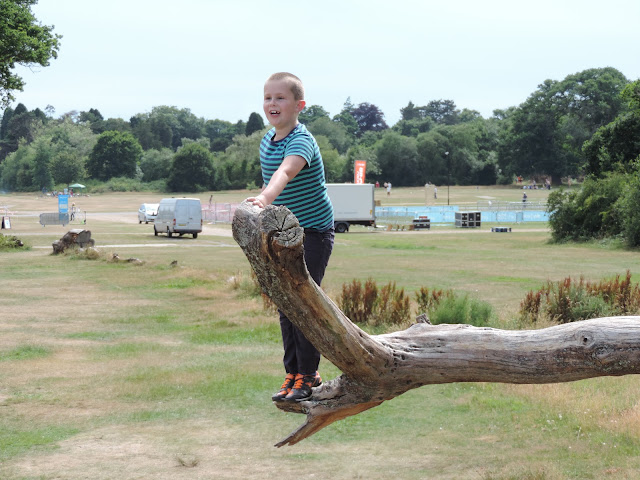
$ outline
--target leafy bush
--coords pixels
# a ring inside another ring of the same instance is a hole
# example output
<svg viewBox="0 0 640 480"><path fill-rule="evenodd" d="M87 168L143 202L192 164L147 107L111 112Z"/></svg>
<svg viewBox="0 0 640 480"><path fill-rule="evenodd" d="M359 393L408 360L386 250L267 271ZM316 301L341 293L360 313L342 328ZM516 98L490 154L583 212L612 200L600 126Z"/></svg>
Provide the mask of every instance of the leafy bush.
<svg viewBox="0 0 640 480"><path fill-rule="evenodd" d="M24 246L23 242L18 238L14 236L6 236L0 233L0 251L12 250L25 247Z"/></svg>
<svg viewBox="0 0 640 480"><path fill-rule="evenodd" d="M625 278L621 280L619 274L613 280L604 280L597 283L585 282L582 277L577 281L568 277L561 281L548 283L536 292L529 291L520 305L520 315L522 320L534 323L543 318L560 323L565 323L599 317L640 313L640 286L631 283L631 273L627 271Z"/></svg>
<svg viewBox="0 0 640 480"><path fill-rule="evenodd" d="M548 198L549 223L551 228L553 240L559 242L570 240L581 241L597 238L622 238L628 247L640 247L640 157L632 163L634 170L630 173L614 172L606 173L603 178L588 178L579 191L566 192L562 191L552 192Z"/></svg>
<svg viewBox="0 0 640 480"><path fill-rule="evenodd" d="M90 191L95 194L96 193L125 192L136 192L147 191L149 187L136 179L125 177L115 177L103 183L91 187Z"/></svg>
<svg viewBox="0 0 640 480"><path fill-rule="evenodd" d="M622 227L622 234L628 247L636 247L640 246L640 155L634 163L636 173L629 176L628 182L623 192L616 205L620 215Z"/></svg>
<svg viewBox="0 0 640 480"><path fill-rule="evenodd" d="M553 240L558 242L570 240L579 241L618 235L622 233L621 226L621 215L617 203L629 180L628 176L621 173L610 173L605 178L599 179L590 178L585 181L581 189L577 191L566 192L561 190L551 193L548 198L549 223L551 228Z"/></svg>
<svg viewBox="0 0 640 480"><path fill-rule="evenodd" d="M430 320L432 324L467 324L479 327L488 325L493 315L493 310L490 304L476 299L471 298L467 295L461 296L451 294L445 296L428 314Z"/></svg>

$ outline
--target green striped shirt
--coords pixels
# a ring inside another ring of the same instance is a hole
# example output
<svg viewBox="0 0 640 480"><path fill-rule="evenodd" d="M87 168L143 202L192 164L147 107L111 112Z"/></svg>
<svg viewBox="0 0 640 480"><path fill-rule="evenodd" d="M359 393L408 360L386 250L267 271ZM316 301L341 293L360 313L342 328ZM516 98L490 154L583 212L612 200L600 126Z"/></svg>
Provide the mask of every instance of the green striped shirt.
<svg viewBox="0 0 640 480"><path fill-rule="evenodd" d="M319 148L314 138L303 124L298 124L285 138L274 142L275 129L271 129L263 138L260 145L260 160L264 184L268 185L271 178L287 156L296 155L304 158L307 164L286 186L280 195L274 200L273 205L285 205L296 216L302 228L310 228L320 231L325 231L333 227L333 208L327 193L323 161Z"/></svg>

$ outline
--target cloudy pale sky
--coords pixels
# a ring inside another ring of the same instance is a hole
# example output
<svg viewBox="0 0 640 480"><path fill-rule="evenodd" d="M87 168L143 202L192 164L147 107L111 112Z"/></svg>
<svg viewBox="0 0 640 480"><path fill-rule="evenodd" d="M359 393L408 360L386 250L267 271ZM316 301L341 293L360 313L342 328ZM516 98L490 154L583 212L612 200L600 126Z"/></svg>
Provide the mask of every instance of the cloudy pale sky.
<svg viewBox="0 0 640 480"><path fill-rule="evenodd" d="M352 103L371 102L382 110L389 126L400 119L400 110L410 102L422 106L432 100L452 99L460 109L469 108L489 118L494 110L519 105L546 79L561 80L566 76L590 68L615 67L631 80L640 78L640 6L639 0L438 0L296 0L42 0L32 9L41 23L55 26L55 32L63 36L59 56L47 68L16 69L27 83L24 92L17 92L16 98L30 109L54 106L56 117L70 111L97 108L105 118L118 117L128 120L133 114L148 112L158 104L190 109L198 117L231 121L247 120L251 112L262 112L262 90L265 79L274 71L291 71L305 82L307 105L322 105L332 116L338 113L349 96Z"/></svg>

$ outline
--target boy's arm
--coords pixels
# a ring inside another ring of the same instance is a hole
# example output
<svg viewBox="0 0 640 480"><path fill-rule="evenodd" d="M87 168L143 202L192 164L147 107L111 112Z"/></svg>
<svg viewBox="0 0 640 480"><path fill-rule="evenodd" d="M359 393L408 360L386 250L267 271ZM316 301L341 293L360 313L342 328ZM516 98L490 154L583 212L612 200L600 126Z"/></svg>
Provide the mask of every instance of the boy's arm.
<svg viewBox="0 0 640 480"><path fill-rule="evenodd" d="M255 197L250 197L245 199L253 204L263 208L272 203L280 194L291 180L307 165L307 161L303 157L296 155L290 155L285 158L280 166L273 175L270 180L268 185L264 188L260 194Z"/></svg>

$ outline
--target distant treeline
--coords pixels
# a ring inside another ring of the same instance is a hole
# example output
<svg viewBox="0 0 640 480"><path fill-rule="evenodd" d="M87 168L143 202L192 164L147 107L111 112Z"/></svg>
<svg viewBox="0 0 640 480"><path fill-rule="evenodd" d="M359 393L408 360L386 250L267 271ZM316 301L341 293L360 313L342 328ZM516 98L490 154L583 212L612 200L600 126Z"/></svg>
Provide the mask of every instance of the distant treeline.
<svg viewBox="0 0 640 480"><path fill-rule="evenodd" d="M427 183L468 185L511 184L516 176L560 184L563 177L600 176L605 171L629 171L640 152L640 125L637 102L638 81L632 83L617 70L611 67L581 71L560 81L546 80L521 104L505 110L495 110L491 118L483 118L477 111L458 108L452 100L433 100L421 106L410 102L400 111L401 119L393 126L386 125L382 110L370 103L352 104L348 98L340 112L332 117L321 105L311 105L301 113L300 119L316 137L324 159L327 179L331 182L352 181L354 160L367 160L366 181L390 182L395 186L413 186ZM125 120L118 118L105 119L96 108L66 113L56 118L53 107L29 109L23 104L4 110L0 127L0 186L7 191L52 190L78 181L93 187L117 179L123 184L136 184L163 191L193 191L237 189L262 185L257 147L266 128L260 114L252 113L247 121L231 122L197 117L187 108L159 106Z"/></svg>

